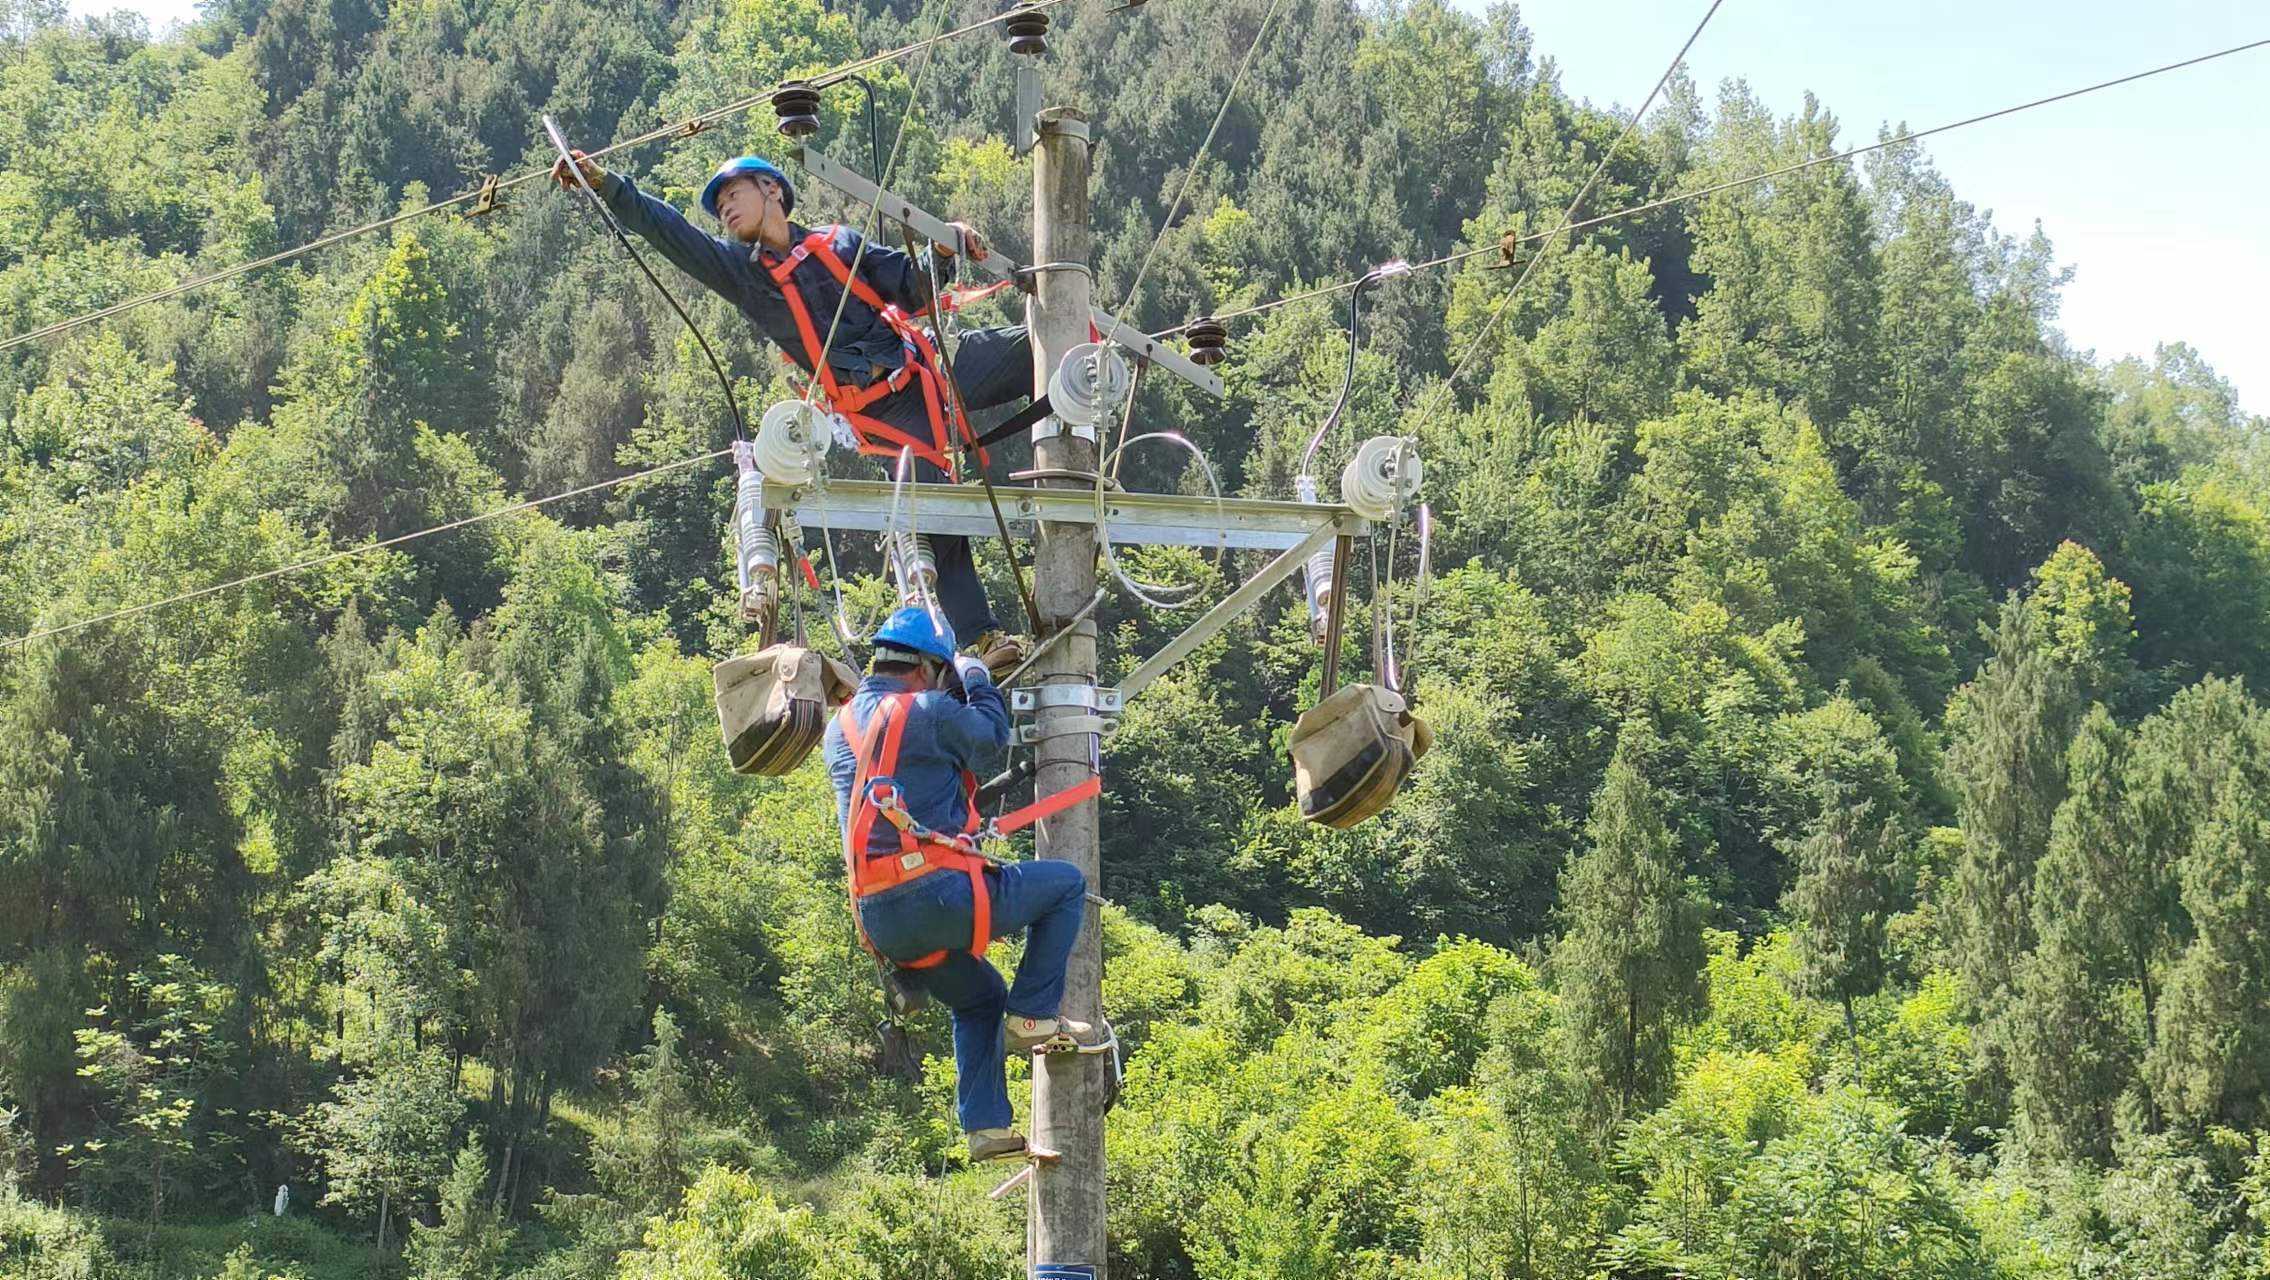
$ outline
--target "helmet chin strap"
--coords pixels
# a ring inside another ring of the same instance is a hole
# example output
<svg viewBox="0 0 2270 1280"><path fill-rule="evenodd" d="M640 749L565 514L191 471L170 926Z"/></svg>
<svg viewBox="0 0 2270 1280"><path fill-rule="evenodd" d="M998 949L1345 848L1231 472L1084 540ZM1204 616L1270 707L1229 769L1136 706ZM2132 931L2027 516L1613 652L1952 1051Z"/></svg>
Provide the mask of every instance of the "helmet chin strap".
<svg viewBox="0 0 2270 1280"><path fill-rule="evenodd" d="M747 179L757 192L761 203L759 209L754 216L755 224L748 238L744 239L735 234L734 238L754 249L765 247L762 232L765 217L772 206L781 204L783 198L776 185L771 185L755 176ZM722 216L718 219L723 226L724 221ZM732 230L726 227L730 235ZM783 214L785 222L785 208Z"/></svg>

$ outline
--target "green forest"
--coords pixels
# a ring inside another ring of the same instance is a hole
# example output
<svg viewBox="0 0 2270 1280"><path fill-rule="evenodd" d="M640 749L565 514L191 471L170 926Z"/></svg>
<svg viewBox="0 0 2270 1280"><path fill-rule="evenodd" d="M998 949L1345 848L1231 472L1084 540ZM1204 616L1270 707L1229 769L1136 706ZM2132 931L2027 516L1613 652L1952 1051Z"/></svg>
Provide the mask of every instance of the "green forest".
<svg viewBox="0 0 2270 1280"><path fill-rule="evenodd" d="M1368 290L1347 410L1324 465L1382 432L1418 440L1437 528L1423 608L1406 539L1393 581L1359 583L1344 667L1369 670L1370 608L1390 609L1435 747L1383 815L1343 832L1299 820L1284 739L1320 680L1300 592L1288 586L1132 704L1108 752L1103 806L1105 1005L1129 1056L1109 1131L1112 1275L1127 1280L1905 1277L2143 1280L2270 1275L2270 710L2270 428L2186 345L2102 364L2064 338L2054 229L1997 227L1907 142L1537 242L1506 269L1501 234L1550 232L1603 159L1584 213L1610 212L1877 141L1877 123L1677 77L1619 146L1644 85L1566 84L1510 4L1477 19L1434 0L1283 0L1202 164L1192 164L1270 3L1077 0L1052 10L1046 96L1093 121L1096 301L1114 308L1166 229L1125 317L1155 331L1480 245L1491 252ZM732 602L730 461L716 460L119 617L95 618L724 448L733 415L699 348L586 207L546 185L408 220L35 342L13 336L549 164L541 114L591 149L998 11L975 0L218 0L162 40L132 15L72 19L60 0L0 1L0 1276L55 1278L1004 1280L1024 1273L1024 1198L961 1159L944 1018L917 1018L912 1057L881 1051L882 998L847 911L832 793L818 759L777 780L731 773L711 703L710 666L752 645ZM893 186L1026 256L1032 163L1013 152L1016 57L992 27L869 71ZM1290 498L1300 448L1340 395L1350 347L1344 292L1232 319L1224 401L1148 376L1130 420L1196 441L1233 494ZM721 158L787 146L765 105L607 159L683 208ZM726 303L665 272L756 413L787 392L778 357ZM1107 676L1154 652L1187 619L1114 594L1100 616ZM1149 551L1129 568L1217 599L1257 558ZM873 165L859 92L829 90L816 143L855 168ZM872 538L837 535L854 616L888 602ZM1129 487L1193 490L1183 454L1132 454ZM807 181L802 221L861 220L865 210ZM2020 147L2056 108L1987 126ZM990 543L979 564L1009 602L1007 562Z"/></svg>

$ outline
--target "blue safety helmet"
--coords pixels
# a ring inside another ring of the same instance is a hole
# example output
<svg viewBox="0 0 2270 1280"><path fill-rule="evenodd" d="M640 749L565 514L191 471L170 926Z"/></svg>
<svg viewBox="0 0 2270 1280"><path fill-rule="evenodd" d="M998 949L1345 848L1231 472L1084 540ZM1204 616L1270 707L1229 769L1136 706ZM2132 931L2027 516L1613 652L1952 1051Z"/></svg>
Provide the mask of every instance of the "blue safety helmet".
<svg viewBox="0 0 2270 1280"><path fill-rule="evenodd" d="M719 218L718 195L728 182L741 177L765 176L774 179L781 188L783 213L792 213L796 197L795 189L786 174L778 166L758 156L740 156L721 165L703 189L700 202L704 210L714 219Z"/></svg>
<svg viewBox="0 0 2270 1280"><path fill-rule="evenodd" d="M899 609L891 615L873 637L874 645L912 652L944 662L951 662L956 655L957 645L950 626L941 621L934 621L928 611L922 608L910 606Z"/></svg>

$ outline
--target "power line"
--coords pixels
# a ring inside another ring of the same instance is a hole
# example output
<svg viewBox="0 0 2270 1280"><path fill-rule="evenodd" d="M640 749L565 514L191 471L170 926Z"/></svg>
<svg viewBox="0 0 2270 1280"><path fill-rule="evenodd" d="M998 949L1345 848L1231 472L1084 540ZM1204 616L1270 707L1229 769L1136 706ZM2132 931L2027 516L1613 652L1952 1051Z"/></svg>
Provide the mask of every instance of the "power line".
<svg viewBox="0 0 2270 1280"><path fill-rule="evenodd" d="M1751 185L1951 131L2242 53L2270 46L2270 38L2250 42L1925 129L1903 133L1895 137L1632 206L1588 219L1568 222L1553 231L1521 237L1514 243L1534 243L1573 231L1579 231ZM34 641L110 621L115 621L266 580L317 567L591 493L727 456L729 449L708 452L560 493L525 501L483 513L303 561L147 603L33 631L6 643L20 648ZM999 20L999 16L963 27L845 67L829 75L839 77L855 69L894 59ZM1361 283L1361 278L1234 311L1216 318L1225 320L1255 314L1307 299L1347 291ZM152 296L1 342L0 349L158 299L161 295ZM1458 252L1413 265L1415 271L1462 262L1500 249L1499 244ZM473 198L469 194L371 225L368 230L390 225ZM339 234L258 263L243 264L229 271L237 273L336 241L354 233ZM593 157L650 141L681 126L676 126L610 146ZM715 109L710 118L721 118L763 99L754 98ZM513 186L545 175L548 168L514 179ZM173 296L199 284L194 280L161 296ZM1045 8L1065 0L1038 0L1030 7ZM1181 326L1151 336L1162 337L1181 332ZM1705 25L1718 6L1715 2L1704 20ZM1700 24L1689 40L1689 47L1702 28ZM1494 318L1485 335L1496 326Z"/></svg>
<svg viewBox="0 0 2270 1280"><path fill-rule="evenodd" d="M935 59L933 54L925 57L918 71L896 133L889 158L878 162L875 179L876 190L864 230L848 268L846 284L839 291L838 303L826 335L814 360L812 377L804 396L804 403L809 406L824 377L833 376L825 373L832 344L853 293L848 280L856 277L870 240L880 227L880 206L903 145L909 125L916 115L921 88ZM942 0L931 0L938 5L938 25L942 25L946 11Z"/></svg>
<svg viewBox="0 0 2270 1280"><path fill-rule="evenodd" d="M2266 38L1917 131L1909 132L1861 146L1680 193L1567 224L1555 230L1518 237L1509 243L1518 245L1534 244L1571 231L1580 231L1785 176L1825 164L1837 162L2007 116L2267 46L2270 40ZM1225 322L1315 298L1346 292L1360 284L1362 276L1248 307L1221 313L1212 318ZM1454 264L1503 250L1507 241L1448 254L1412 265L1413 272ZM1189 326L1167 328L1148 336L1159 339L1179 334Z"/></svg>
<svg viewBox="0 0 2270 1280"><path fill-rule="evenodd" d="M56 335L272 266L338 243L469 202L488 191L496 195L547 176L550 169L538 169L408 211L325 236L292 248L225 268L153 292L46 325L0 340L0 351ZM865 69L901 59L936 44L993 25L1016 13L1053 8L1067 0L1031 0L1015 9L832 69L810 79L815 88L830 87ZM689 131L695 132L769 101L769 91L744 97L608 146L588 155L592 160Z"/></svg>
<svg viewBox="0 0 2270 1280"><path fill-rule="evenodd" d="M1272 0L1252 43L1233 76L1208 131L1185 173L1180 188L1166 209L1160 229L1148 247L1124 299L1114 314L1124 314L1135 299L1156 251L1173 225L1176 212L1187 195L1252 63L1260 48L1283 1ZM1117 333L1118 325L1115 320L1112 332L1103 336L1107 342Z"/></svg>
<svg viewBox="0 0 2270 1280"><path fill-rule="evenodd" d="M1713 0L1709 8L1669 63L1651 91L1613 143L1603 152L1597 165L1562 215L1561 225L1549 234L1556 237L1569 231L1579 207L1603 174L1617 151L1639 127L1649 109L1684 61L1687 54L1725 0ZM1487 323L1476 335L1439 389L1428 401L1429 407L1439 407L1440 400L1451 391L1466 366L1493 332L1547 253L1540 251L1532 256Z"/></svg>
<svg viewBox="0 0 2270 1280"><path fill-rule="evenodd" d="M8 642L8 646L20 649L34 641L142 614L266 580L281 577L577 497L724 457L732 451L728 448L700 454L545 497L523 501L404 534L322 555L150 602L36 630Z"/></svg>

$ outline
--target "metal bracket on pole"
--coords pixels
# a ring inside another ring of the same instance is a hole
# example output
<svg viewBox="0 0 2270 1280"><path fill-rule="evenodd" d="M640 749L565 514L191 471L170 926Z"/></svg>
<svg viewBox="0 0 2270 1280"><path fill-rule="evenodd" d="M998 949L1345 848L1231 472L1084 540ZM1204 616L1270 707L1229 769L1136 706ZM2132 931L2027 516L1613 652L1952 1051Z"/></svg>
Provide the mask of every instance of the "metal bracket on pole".
<svg viewBox="0 0 2270 1280"><path fill-rule="evenodd" d="M1017 725L1012 736L1015 745L1031 745L1049 737L1092 733L1106 738L1116 731L1123 703L1119 691L1078 683L1055 683L1010 690L1010 705L1013 715L1032 715L1044 710L1069 709L1088 714L1063 716Z"/></svg>
<svg viewBox="0 0 2270 1280"><path fill-rule="evenodd" d="M1083 715L1058 717L1038 723L1017 726L1013 736L1014 745L1029 746L1050 738L1080 735L1112 736L1120 725L1116 716Z"/></svg>
<svg viewBox="0 0 2270 1280"><path fill-rule="evenodd" d="M792 153L811 176L868 204L878 203L883 215L900 221L934 242L954 244L957 236L948 222L914 205L901 195L880 189L873 182L833 160L814 146L793 147ZM1112 341L1219 399L1225 394L1221 378L1181 353L1097 308L1090 308L1097 329L1114 334ZM1009 279L1016 275L1020 265L997 250L990 250L983 261L973 261L971 265L997 279ZM1072 121L1053 121L1051 131L1085 136L1085 126Z"/></svg>
<svg viewBox="0 0 2270 1280"><path fill-rule="evenodd" d="M1085 118L1076 114L1066 113L1044 113L1036 116L1036 131L1041 134L1051 134L1075 138L1084 143L1092 141L1090 130Z"/></svg>
<svg viewBox="0 0 2270 1280"><path fill-rule="evenodd" d="M998 1200L1031 1179L1034 1166L1030 1163L988 1192L988 1200Z"/></svg>
<svg viewBox="0 0 2270 1280"><path fill-rule="evenodd" d="M1036 118L1041 109L1043 88L1041 70L1036 60L1027 58L1019 61L1016 72L1015 103L1014 113L1016 134L1013 145L1013 154L1022 157L1031 151L1037 139Z"/></svg>
<svg viewBox="0 0 2270 1280"><path fill-rule="evenodd" d="M1011 712L1028 713L1043 709L1069 707L1110 715L1119 714L1123 704L1118 689L1099 689L1092 685L1060 683L1010 690Z"/></svg>
<svg viewBox="0 0 2270 1280"><path fill-rule="evenodd" d="M1031 435L1035 440L1068 434L1074 438L1094 442L1098 440L1097 427L1093 424L1068 423L1058 415L1050 414L1032 427Z"/></svg>
<svg viewBox="0 0 2270 1280"><path fill-rule="evenodd" d="M988 1199L998 1200L1017 1187L1030 1181L1036 1169L1043 1164L1056 1164L1061 1162L1061 1153L1036 1148L1027 1150L1025 1166L988 1193Z"/></svg>
<svg viewBox="0 0 2270 1280"><path fill-rule="evenodd" d="M1320 701L1332 697L1339 687L1340 656L1344 626L1347 576L1351 567L1351 539L1344 535L1336 539L1332 564L1332 586L1331 597L1327 604L1327 623L1322 652L1323 662L1319 691Z"/></svg>

